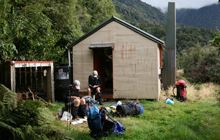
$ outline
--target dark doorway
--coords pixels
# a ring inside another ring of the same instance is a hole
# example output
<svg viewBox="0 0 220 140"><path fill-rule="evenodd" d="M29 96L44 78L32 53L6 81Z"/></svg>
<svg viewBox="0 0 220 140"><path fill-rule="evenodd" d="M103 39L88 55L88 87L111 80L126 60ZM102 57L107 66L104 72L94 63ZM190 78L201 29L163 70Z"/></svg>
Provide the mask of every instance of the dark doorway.
<svg viewBox="0 0 220 140"><path fill-rule="evenodd" d="M101 48L102 47L98 48L93 48L94 60L94 69L98 71L100 78L101 76L102 84L102 90L103 94L107 96L108 95L112 96L113 92L113 79L112 58L112 49L111 47L107 47Z"/></svg>

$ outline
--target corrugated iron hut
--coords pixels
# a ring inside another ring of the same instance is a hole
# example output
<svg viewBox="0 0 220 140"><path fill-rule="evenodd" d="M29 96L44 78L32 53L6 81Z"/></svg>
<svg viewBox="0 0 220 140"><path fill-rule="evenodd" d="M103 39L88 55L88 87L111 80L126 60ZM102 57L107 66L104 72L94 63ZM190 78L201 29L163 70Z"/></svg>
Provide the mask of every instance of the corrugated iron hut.
<svg viewBox="0 0 220 140"><path fill-rule="evenodd" d="M30 90L39 96L49 101L54 101L54 71L53 62L51 61L11 61L0 65L0 72L1 70L0 77L0 83L4 84L6 86L13 91L16 92L20 93L27 92Z"/></svg>
<svg viewBox="0 0 220 140"><path fill-rule="evenodd" d="M108 20L87 34L83 36L77 41L73 44L72 48L73 54L73 78L81 81L81 91L86 91L88 86L88 77L94 69L98 71L102 79L103 87L103 94L107 94L114 98L135 99L159 99L161 84L160 79L162 60L162 53L164 42L159 39L132 25L116 17L113 17Z"/></svg>

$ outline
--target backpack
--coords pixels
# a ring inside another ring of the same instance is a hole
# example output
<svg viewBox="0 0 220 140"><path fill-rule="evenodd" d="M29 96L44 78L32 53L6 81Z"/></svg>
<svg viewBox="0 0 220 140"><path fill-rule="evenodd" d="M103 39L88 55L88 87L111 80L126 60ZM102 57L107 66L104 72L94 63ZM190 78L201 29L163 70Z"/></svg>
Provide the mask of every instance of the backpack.
<svg viewBox="0 0 220 140"><path fill-rule="evenodd" d="M142 104L135 102L126 102L128 103L124 103L120 105L117 105L116 110L116 115L121 116L136 115L142 114L144 112L144 108Z"/></svg>
<svg viewBox="0 0 220 140"><path fill-rule="evenodd" d="M95 104L90 104L88 105L87 114L87 120L90 131L90 135L94 138L105 136L107 136L112 133L119 134L123 134L123 133L125 130L124 126L120 123L111 118L107 113L106 109L102 107L103 108L98 109L97 105Z"/></svg>
<svg viewBox="0 0 220 140"><path fill-rule="evenodd" d="M78 109L77 115L82 118L84 118L87 114L86 105L80 105Z"/></svg>
<svg viewBox="0 0 220 140"><path fill-rule="evenodd" d="M103 122L103 130L104 136L106 136L113 133L114 134L115 134L119 135L124 134L125 128L121 123L113 119L108 113L106 109L107 108L102 107L100 110L101 114L102 114Z"/></svg>
<svg viewBox="0 0 220 140"><path fill-rule="evenodd" d="M103 134L101 132L103 128L103 123L101 117L101 113L100 115L99 109L97 105L92 103L88 103L87 114L87 120L90 131L90 135L95 138L98 137L99 137Z"/></svg>

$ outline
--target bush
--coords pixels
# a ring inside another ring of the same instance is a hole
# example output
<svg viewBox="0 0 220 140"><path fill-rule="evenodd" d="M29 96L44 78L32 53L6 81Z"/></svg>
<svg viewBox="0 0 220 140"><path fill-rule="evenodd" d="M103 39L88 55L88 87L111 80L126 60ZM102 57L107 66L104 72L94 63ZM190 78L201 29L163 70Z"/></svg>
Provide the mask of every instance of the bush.
<svg viewBox="0 0 220 140"><path fill-rule="evenodd" d="M64 134L63 130L58 127L57 128L55 124L53 124L56 120L54 115L43 102L39 101L25 100L27 101L20 102L17 107L12 110L8 110L6 114L4 116L0 116L0 137L6 139L27 140L31 139L32 140L44 140L55 139L53 140L60 139L71 139Z"/></svg>
<svg viewBox="0 0 220 140"><path fill-rule="evenodd" d="M24 102L18 105L18 106L15 110L11 112L11 115L13 119L16 123L16 127L19 127L23 125L28 125L37 126L39 125L41 120L42 120L42 117L40 116L39 107L42 107L43 105L43 103L39 101L34 101L28 100Z"/></svg>
<svg viewBox="0 0 220 140"><path fill-rule="evenodd" d="M220 60L218 50L216 47L210 47L212 46L205 47L201 47L197 45L197 47L193 47L188 49L184 51L180 57L178 57L178 62L180 67L184 69L184 75L189 81L199 83L212 82L216 83L220 83Z"/></svg>
<svg viewBox="0 0 220 140"><path fill-rule="evenodd" d="M0 84L0 115L4 115L8 110L13 110L17 105L16 97L16 93L14 92L13 92L6 87L4 85Z"/></svg>

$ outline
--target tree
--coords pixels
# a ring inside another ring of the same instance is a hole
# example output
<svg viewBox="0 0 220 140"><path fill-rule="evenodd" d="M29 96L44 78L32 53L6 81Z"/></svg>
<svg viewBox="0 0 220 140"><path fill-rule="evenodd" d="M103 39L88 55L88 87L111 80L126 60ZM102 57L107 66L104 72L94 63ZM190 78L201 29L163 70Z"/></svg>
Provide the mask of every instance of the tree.
<svg viewBox="0 0 220 140"><path fill-rule="evenodd" d="M4 61L13 59L15 54L17 53L17 50L15 45L13 44L12 33L10 29L9 22L10 9L11 5L9 2L9 0L1 0L0 3L0 18L1 16L0 25L0 57L0 63Z"/></svg>
<svg viewBox="0 0 220 140"><path fill-rule="evenodd" d="M86 15L86 18L85 18L81 21L86 20L87 22L87 24L84 24L82 27L83 31L86 32L87 32L99 25L102 22L114 15L117 15L115 8L111 0L79 0L79 3L85 8L86 12L86 13L83 14Z"/></svg>
<svg viewBox="0 0 220 140"><path fill-rule="evenodd" d="M178 58L178 62L180 66L180 68L183 68L184 69L184 73L187 79L193 82L199 83L210 82L220 83L220 61L219 54L216 47L210 46L205 47L201 47L200 44L197 44L196 47L192 47L187 49L183 51L182 55Z"/></svg>
<svg viewBox="0 0 220 140"><path fill-rule="evenodd" d="M209 44L209 40L211 40L214 36L214 31L206 29L198 28L189 27L185 26L180 26L178 27L177 28L177 52L178 56L183 50L191 47L195 47L197 44L201 44L199 45L200 47L207 46Z"/></svg>
<svg viewBox="0 0 220 140"><path fill-rule="evenodd" d="M85 1L81 0L29 0L31 1L23 0L0 0L0 14L1 18L0 23L0 53L1 51L0 61L5 61L14 59L17 60L52 60L59 63L63 63L67 62L64 56L67 49L72 43L85 33L89 31L102 22L108 18L116 13L113 5L111 1L105 0L89 0Z"/></svg>
<svg viewBox="0 0 220 140"><path fill-rule="evenodd" d="M219 54L220 52L220 31L218 32L217 32L213 40L210 41L212 45L218 48Z"/></svg>

